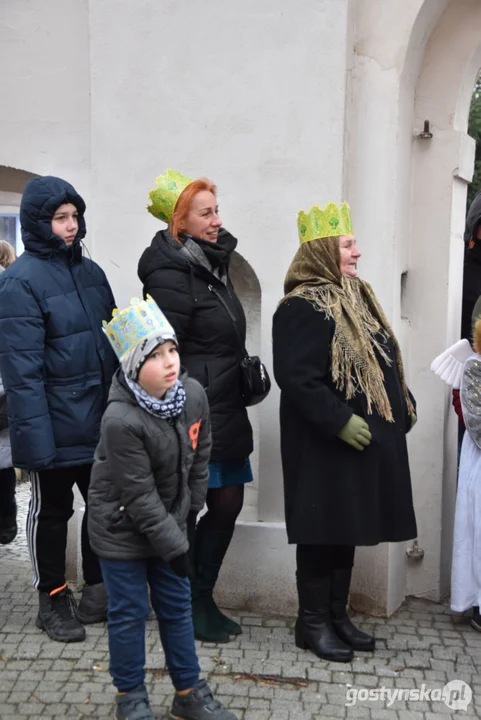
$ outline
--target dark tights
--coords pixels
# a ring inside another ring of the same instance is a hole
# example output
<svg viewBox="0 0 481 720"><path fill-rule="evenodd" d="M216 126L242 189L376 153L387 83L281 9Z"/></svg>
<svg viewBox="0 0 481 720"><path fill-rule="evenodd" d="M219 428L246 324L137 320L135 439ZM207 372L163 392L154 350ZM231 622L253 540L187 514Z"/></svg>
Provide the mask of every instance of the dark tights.
<svg viewBox="0 0 481 720"><path fill-rule="evenodd" d="M352 568L354 560L355 547L343 545L297 545L296 556L298 577L306 579L322 578L331 575L334 570L339 569L347 569Z"/></svg>
<svg viewBox="0 0 481 720"><path fill-rule="evenodd" d="M208 522L208 525L220 531L227 531L233 528L237 518L242 509L244 498L244 485L236 485L212 489L208 490L206 500L208 511L202 518L204 522Z"/></svg>

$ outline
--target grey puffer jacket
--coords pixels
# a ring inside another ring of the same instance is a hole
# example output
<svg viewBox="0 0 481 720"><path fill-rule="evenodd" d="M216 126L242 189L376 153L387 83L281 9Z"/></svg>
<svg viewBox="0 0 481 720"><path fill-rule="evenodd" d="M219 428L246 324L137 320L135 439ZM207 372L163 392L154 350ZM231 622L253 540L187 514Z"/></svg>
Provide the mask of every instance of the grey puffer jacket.
<svg viewBox="0 0 481 720"><path fill-rule="evenodd" d="M208 404L205 392L199 383L185 374L181 377L186 393L186 403L179 417L167 420L153 416L138 405L133 394L126 384L123 372L119 369L113 379L107 407L101 423L100 441L96 450L88 497L88 530L92 548L99 557L110 559L139 559L156 556L169 561L187 551L186 521L189 510L200 511L203 507L207 490L211 437Z"/></svg>

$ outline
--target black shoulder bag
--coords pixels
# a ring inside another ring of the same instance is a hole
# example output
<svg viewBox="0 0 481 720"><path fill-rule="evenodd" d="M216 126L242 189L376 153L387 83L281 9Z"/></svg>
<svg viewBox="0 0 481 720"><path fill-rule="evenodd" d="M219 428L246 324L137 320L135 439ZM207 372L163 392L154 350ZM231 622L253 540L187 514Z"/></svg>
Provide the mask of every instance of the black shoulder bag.
<svg viewBox="0 0 481 720"><path fill-rule="evenodd" d="M235 331L239 341L243 358L240 363L241 371L241 393L246 407L254 406L262 401L269 393L271 386L271 381L266 368L258 356L250 356L240 338L238 329L237 320L231 311L221 294L210 284L208 288L220 301L228 314L234 326Z"/></svg>

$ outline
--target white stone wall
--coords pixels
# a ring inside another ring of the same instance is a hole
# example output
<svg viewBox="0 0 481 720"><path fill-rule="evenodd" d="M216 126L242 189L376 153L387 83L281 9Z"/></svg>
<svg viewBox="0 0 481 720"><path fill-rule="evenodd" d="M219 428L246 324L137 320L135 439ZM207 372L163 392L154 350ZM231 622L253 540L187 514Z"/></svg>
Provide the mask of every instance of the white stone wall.
<svg viewBox="0 0 481 720"><path fill-rule="evenodd" d="M51 174L66 178L77 186L88 202L90 182L90 114L89 21L87 0L34 0L4 0L0 6L0 164L39 174Z"/></svg>
<svg viewBox="0 0 481 720"><path fill-rule="evenodd" d="M300 13L296 2L273 0L250 0L237 4L214 0L206 4L144 2L140 8L134 3L118 0L113 24L109 2L91 2L92 122L92 205L95 221L94 254L106 270L120 304L141 289L135 273L138 257L162 225L145 212L146 198L156 176L171 166L191 176L207 175L218 184L220 213L225 225L239 240L238 250L254 270L262 287L261 354L271 368L271 317L282 294L283 277L297 246L296 215L299 208L330 198L341 199L346 65L346 1L306 0ZM259 410L259 519L279 521L284 517L277 420L278 394L276 388Z"/></svg>

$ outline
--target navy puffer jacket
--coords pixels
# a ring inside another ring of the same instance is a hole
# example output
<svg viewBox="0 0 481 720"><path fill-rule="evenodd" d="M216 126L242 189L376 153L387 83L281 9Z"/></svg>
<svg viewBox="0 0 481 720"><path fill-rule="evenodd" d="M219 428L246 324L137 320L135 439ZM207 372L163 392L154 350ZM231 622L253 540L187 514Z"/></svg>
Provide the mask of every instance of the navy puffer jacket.
<svg viewBox="0 0 481 720"><path fill-rule="evenodd" d="M112 376L117 366L117 360L102 330L102 320L110 320L115 302L105 274L97 264L82 256L81 240L86 232L84 216L85 203L69 183L54 177L40 177L28 181L22 199L20 217L25 251L0 277L0 370L6 390L13 463L17 467L35 470L80 465L92 462L99 435L101 417L105 408ZM71 203L77 207L79 227L76 238L70 246L52 232L51 220L57 208L64 203Z"/></svg>

